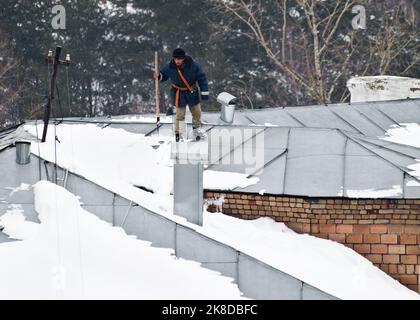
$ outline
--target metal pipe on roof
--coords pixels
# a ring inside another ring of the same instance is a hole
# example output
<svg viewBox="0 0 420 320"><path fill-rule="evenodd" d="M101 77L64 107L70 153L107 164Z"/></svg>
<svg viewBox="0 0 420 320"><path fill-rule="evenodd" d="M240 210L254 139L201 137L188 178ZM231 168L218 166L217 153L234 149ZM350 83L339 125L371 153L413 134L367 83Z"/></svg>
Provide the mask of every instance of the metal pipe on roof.
<svg viewBox="0 0 420 320"><path fill-rule="evenodd" d="M230 124L233 123L237 98L234 96L226 92L223 92L218 95L217 100L221 105L221 110L220 119L225 122Z"/></svg>
<svg viewBox="0 0 420 320"><path fill-rule="evenodd" d="M18 141L15 143L16 149L16 163L20 165L26 165L30 163L30 149L31 143L28 141Z"/></svg>

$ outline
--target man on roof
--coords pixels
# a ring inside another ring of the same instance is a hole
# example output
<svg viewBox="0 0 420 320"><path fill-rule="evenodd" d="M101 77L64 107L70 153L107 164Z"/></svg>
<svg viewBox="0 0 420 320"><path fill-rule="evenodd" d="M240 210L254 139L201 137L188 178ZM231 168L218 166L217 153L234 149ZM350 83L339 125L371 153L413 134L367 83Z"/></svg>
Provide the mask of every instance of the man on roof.
<svg viewBox="0 0 420 320"><path fill-rule="evenodd" d="M195 139L198 140L205 137L205 133L201 128L201 109L200 100L208 100L209 96L208 83L206 75L198 62L191 57L181 48L178 48L173 51L172 60L162 68L157 76L160 81L164 82L171 79L171 93L173 104L176 108L176 120L175 131L176 141L183 139L182 132L184 124L186 111L186 106L188 105L192 114L193 120L193 134Z"/></svg>

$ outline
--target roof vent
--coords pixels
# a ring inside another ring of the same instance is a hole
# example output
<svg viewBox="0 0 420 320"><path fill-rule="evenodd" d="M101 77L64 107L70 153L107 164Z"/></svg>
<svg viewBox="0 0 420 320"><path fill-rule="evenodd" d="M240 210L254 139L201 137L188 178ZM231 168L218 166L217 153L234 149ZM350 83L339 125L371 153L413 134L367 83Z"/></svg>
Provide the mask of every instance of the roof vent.
<svg viewBox="0 0 420 320"><path fill-rule="evenodd" d="M233 123L235 110L236 102L237 98L234 96L226 92L223 92L218 95L217 100L221 105L221 114L220 116L221 120L225 122L230 124Z"/></svg>
<svg viewBox="0 0 420 320"><path fill-rule="evenodd" d="M26 165L30 163L30 149L31 143L27 141L17 141L15 142L16 150L16 163L20 165Z"/></svg>

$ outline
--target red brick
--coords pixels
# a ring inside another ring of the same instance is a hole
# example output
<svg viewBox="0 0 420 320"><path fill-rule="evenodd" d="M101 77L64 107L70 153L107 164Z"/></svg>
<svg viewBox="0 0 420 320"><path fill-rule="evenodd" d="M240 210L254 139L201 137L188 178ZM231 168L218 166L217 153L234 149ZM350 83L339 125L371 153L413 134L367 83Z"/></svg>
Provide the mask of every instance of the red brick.
<svg viewBox="0 0 420 320"><path fill-rule="evenodd" d="M415 255L402 255L401 258L401 263L406 264L417 264L417 256Z"/></svg>
<svg viewBox="0 0 420 320"><path fill-rule="evenodd" d="M349 234L351 235L347 235L347 237L346 242L351 244L358 243L363 243L363 235L361 234Z"/></svg>
<svg viewBox="0 0 420 320"><path fill-rule="evenodd" d="M415 275L403 275L400 277L400 281L404 284L409 285L414 285L418 283L418 277Z"/></svg>
<svg viewBox="0 0 420 320"><path fill-rule="evenodd" d="M345 234L330 234L329 237L330 240L335 241L340 243L344 243L346 242L346 238Z"/></svg>
<svg viewBox="0 0 420 320"><path fill-rule="evenodd" d="M389 254L405 254L405 246L403 245L389 245L388 250Z"/></svg>
<svg viewBox="0 0 420 320"><path fill-rule="evenodd" d="M370 232L376 234L383 234L387 233L388 229L388 226L380 225L371 225L370 228Z"/></svg>
<svg viewBox="0 0 420 320"><path fill-rule="evenodd" d="M312 234L316 234L320 232L320 229L318 224L311 224L311 232Z"/></svg>
<svg viewBox="0 0 420 320"><path fill-rule="evenodd" d="M398 242L398 236L394 234L384 234L386 235L381 235L381 243L392 244L397 244Z"/></svg>
<svg viewBox="0 0 420 320"><path fill-rule="evenodd" d="M354 250L359 253L363 254L370 253L371 251L370 245L368 244L355 244L354 246Z"/></svg>
<svg viewBox="0 0 420 320"><path fill-rule="evenodd" d="M339 233L353 233L353 225L338 225L336 228L336 232Z"/></svg>
<svg viewBox="0 0 420 320"><path fill-rule="evenodd" d="M383 262L385 263L398 264L400 261L399 255L384 255L383 258Z"/></svg>
<svg viewBox="0 0 420 320"><path fill-rule="evenodd" d="M356 220L343 220L343 223L346 224L356 224L359 222Z"/></svg>
<svg viewBox="0 0 420 320"><path fill-rule="evenodd" d="M401 274L406 274L406 269L405 265L398 265L397 270L398 268L398 273Z"/></svg>
<svg viewBox="0 0 420 320"><path fill-rule="evenodd" d="M287 224L288 227L294 231L298 233L303 233L303 224L301 223L291 222Z"/></svg>
<svg viewBox="0 0 420 320"><path fill-rule="evenodd" d="M409 274L414 274L414 267L416 266L412 265L406 265L406 273Z"/></svg>
<svg viewBox="0 0 420 320"><path fill-rule="evenodd" d="M396 274L397 272L397 265L395 264L390 264L389 267L389 273L392 274Z"/></svg>
<svg viewBox="0 0 420 320"><path fill-rule="evenodd" d="M407 246L406 247L406 253L409 254L416 255L420 255L420 245L409 245Z"/></svg>
<svg viewBox="0 0 420 320"><path fill-rule="evenodd" d="M388 228L388 232L391 234L403 234L405 233L404 226L402 225L389 225Z"/></svg>
<svg viewBox="0 0 420 320"><path fill-rule="evenodd" d="M401 235L400 238L400 243L403 244L417 244L416 235Z"/></svg>
<svg viewBox="0 0 420 320"><path fill-rule="evenodd" d="M378 254L368 254L367 253L366 258L373 263L377 264L382 263L382 256Z"/></svg>
<svg viewBox="0 0 420 320"><path fill-rule="evenodd" d="M305 224L307 224L309 227L307 232L310 232L310 219L306 219L298 218L297 221L298 222Z"/></svg>
<svg viewBox="0 0 420 320"><path fill-rule="evenodd" d="M380 244L376 245L371 245L371 252L374 253L387 254L388 252L388 246L383 244Z"/></svg>
<svg viewBox="0 0 420 320"><path fill-rule="evenodd" d="M359 233L366 234L370 233L370 226L368 225L355 225L353 228L353 232L355 233Z"/></svg>
<svg viewBox="0 0 420 320"><path fill-rule="evenodd" d="M302 233L304 233L309 234L310 232L310 224L303 223L302 226Z"/></svg>
<svg viewBox="0 0 420 320"><path fill-rule="evenodd" d="M368 244L376 243L380 243L380 235L378 234L366 234L362 237L364 238L364 243L370 243Z"/></svg>
<svg viewBox="0 0 420 320"><path fill-rule="evenodd" d="M405 227L404 225L404 230L405 234L413 234L420 235L420 225L406 225Z"/></svg>
<svg viewBox="0 0 420 320"><path fill-rule="evenodd" d="M311 207L313 209L325 209L326 205L324 204L312 204Z"/></svg>
<svg viewBox="0 0 420 320"><path fill-rule="evenodd" d="M320 225L320 233L335 233L336 231L336 225L332 224L323 224L325 225Z"/></svg>
<svg viewBox="0 0 420 320"><path fill-rule="evenodd" d="M374 223L374 221L372 220L359 220L359 224L366 225L370 225Z"/></svg>

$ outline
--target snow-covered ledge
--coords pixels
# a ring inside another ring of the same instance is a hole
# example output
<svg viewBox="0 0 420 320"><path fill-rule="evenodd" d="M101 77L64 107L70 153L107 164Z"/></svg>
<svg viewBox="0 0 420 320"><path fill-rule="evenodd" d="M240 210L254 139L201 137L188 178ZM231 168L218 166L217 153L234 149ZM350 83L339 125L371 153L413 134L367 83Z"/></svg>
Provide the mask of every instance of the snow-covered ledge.
<svg viewBox="0 0 420 320"><path fill-rule="evenodd" d="M351 103L359 102L378 101L397 100L411 98L411 99L420 98L420 79L392 76L369 76L365 77L355 77L348 80L347 87L351 94Z"/></svg>

